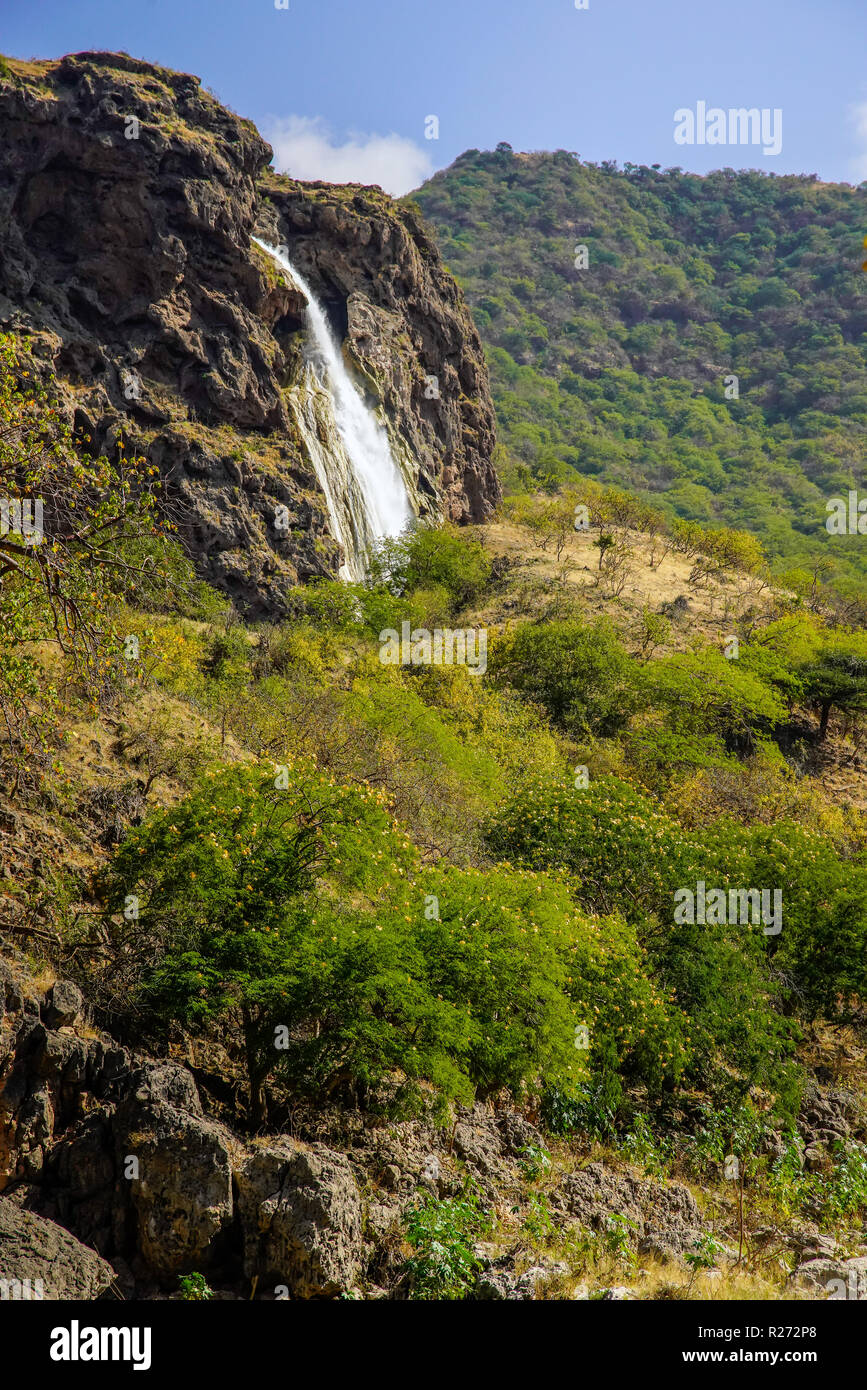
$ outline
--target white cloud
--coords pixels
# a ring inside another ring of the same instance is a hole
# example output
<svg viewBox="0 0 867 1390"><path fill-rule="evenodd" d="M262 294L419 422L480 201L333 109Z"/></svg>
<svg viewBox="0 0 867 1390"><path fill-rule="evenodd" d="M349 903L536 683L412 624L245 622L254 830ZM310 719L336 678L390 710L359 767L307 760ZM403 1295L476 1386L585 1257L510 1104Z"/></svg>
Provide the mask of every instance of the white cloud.
<svg viewBox="0 0 867 1390"><path fill-rule="evenodd" d="M274 150L274 165L277 170L298 179L345 183L377 184L394 196L400 196L419 186L433 171L433 165L427 153L412 141L396 134L383 135L349 132L344 143L338 143L321 117L290 116L273 122L264 131Z"/></svg>
<svg viewBox="0 0 867 1390"><path fill-rule="evenodd" d="M850 120L855 132L859 152L851 164L856 182L867 180L867 102L861 102L850 106Z"/></svg>

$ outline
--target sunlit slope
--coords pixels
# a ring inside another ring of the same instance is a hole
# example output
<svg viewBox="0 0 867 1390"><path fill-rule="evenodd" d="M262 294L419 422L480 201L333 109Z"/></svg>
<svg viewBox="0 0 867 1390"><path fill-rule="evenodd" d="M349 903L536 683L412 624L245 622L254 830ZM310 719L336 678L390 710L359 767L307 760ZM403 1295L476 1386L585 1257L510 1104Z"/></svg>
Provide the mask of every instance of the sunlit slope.
<svg viewBox="0 0 867 1390"><path fill-rule="evenodd" d="M867 277L861 269L867 213L864 188L819 183L813 178L725 170L703 178L672 169L582 164L570 153L516 155L506 146L493 153L467 152L413 196L438 233L445 258L465 287L491 363L506 481L515 487L527 471L539 479L568 477L572 470L643 492L684 518L752 528L772 553L802 562L815 554L833 554L841 577L864 574L865 546L857 536L828 536L826 502L860 485L867 432Z"/></svg>

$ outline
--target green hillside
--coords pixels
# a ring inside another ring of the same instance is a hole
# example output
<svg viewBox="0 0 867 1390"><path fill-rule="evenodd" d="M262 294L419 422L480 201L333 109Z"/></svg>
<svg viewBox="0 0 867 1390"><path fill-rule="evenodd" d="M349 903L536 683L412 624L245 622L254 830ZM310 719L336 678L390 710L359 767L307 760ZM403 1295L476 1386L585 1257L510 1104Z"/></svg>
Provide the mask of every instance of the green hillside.
<svg viewBox="0 0 867 1390"><path fill-rule="evenodd" d="M703 177L653 167L583 164L570 152L518 154L503 144L494 152L468 151L414 195L468 296L488 350L502 444L501 464L507 485L519 489L535 480L566 481L574 470L640 492L681 518L750 528L760 536L769 553L794 565L827 552L844 584L865 574L867 549L859 536L830 537L825 530L826 502L862 482L867 423L867 280L861 269L866 189L821 183L813 176L775 176L728 169ZM739 378L739 399L726 399L725 377ZM586 245L588 266L576 269L577 247Z"/></svg>

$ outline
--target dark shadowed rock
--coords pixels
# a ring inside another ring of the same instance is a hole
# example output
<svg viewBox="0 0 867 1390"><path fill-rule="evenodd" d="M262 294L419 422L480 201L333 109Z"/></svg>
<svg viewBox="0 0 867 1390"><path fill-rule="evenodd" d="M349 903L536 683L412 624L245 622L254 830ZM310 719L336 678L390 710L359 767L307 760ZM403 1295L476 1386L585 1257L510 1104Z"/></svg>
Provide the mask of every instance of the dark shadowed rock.
<svg viewBox="0 0 867 1390"><path fill-rule="evenodd" d="M8 1198L0 1198L0 1298L21 1297L21 1286L27 1290L23 1295L48 1300L94 1300L107 1290L115 1277L112 1267L94 1251L82 1244L70 1233L54 1223L23 1209Z"/></svg>
<svg viewBox="0 0 867 1390"><path fill-rule="evenodd" d="M47 1005L45 1011L45 1021L50 1028L57 1028L73 1025L84 1007L81 993L75 985L68 981L57 981L49 992Z"/></svg>
<svg viewBox="0 0 867 1390"><path fill-rule="evenodd" d="M219 1238L232 1219L233 1205L229 1134L221 1125L204 1119L193 1079L184 1068L169 1064L143 1068L132 1091L119 1106L114 1117L113 1130L119 1184L126 1184L137 1227L137 1247L152 1272L163 1278L193 1267L207 1267L219 1246Z"/></svg>

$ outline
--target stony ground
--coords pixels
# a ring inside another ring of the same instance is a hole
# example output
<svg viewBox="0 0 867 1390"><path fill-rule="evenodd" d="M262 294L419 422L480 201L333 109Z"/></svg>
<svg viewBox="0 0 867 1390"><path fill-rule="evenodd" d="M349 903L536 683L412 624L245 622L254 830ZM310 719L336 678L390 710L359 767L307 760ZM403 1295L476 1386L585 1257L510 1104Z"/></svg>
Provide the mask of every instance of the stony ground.
<svg viewBox="0 0 867 1390"><path fill-rule="evenodd" d="M826 1298L832 1280L867 1291L867 1243L822 1231L804 1218L768 1225L760 1212L750 1214L740 1250L735 1195L649 1174L620 1155L583 1141L551 1141L527 1113L492 1103L457 1109L446 1123L423 1117L398 1121L338 1107L294 1114L284 1132L250 1137L219 1116L228 1110L195 1067L135 1055L89 1027L81 994L72 983L34 976L26 957L6 951L0 974L0 1269L43 1284L46 1298L150 1298L176 1295L179 1275L196 1270L225 1298L406 1297L405 1213L427 1195L457 1199L470 1188L493 1217L491 1230L475 1244L477 1268L472 1296L479 1299L713 1297ZM864 1100L853 1087L812 1084L800 1119L809 1164L821 1165L832 1139L865 1135ZM696 1275L687 1257L710 1234L718 1248L714 1269Z"/></svg>

